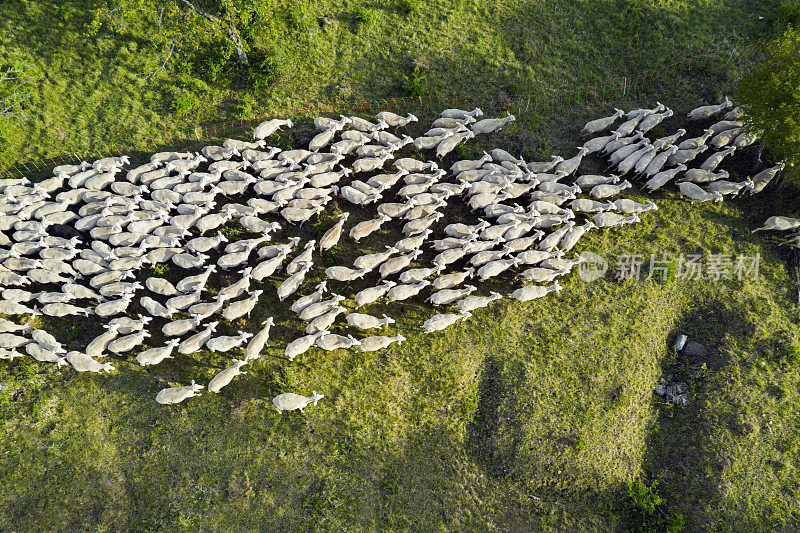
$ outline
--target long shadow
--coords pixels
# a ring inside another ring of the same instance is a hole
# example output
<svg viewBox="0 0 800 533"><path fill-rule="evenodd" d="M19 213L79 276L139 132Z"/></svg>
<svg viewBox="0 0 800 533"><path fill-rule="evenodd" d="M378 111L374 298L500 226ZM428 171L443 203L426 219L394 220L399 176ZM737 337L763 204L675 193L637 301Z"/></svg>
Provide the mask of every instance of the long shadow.
<svg viewBox="0 0 800 533"><path fill-rule="evenodd" d="M474 459L495 476L507 476L513 463L514 458L510 451L503 449L499 442L500 434L503 424L500 412L500 408L508 392L502 370L501 364L496 358L489 356L486 360L480 379L478 390L479 399L475 415L474 421L468 425L468 447Z"/></svg>
<svg viewBox="0 0 800 533"><path fill-rule="evenodd" d="M719 350L725 336L730 335L746 337L753 334L755 325L748 322L743 313L726 307L723 302L713 302L689 310L678 322L668 338L670 353L672 341L681 333L706 346L706 354L691 358L678 353L664 363L663 375L671 375L674 381L684 381L689 385L690 401L686 407L671 406L657 400L659 412L655 430L648 435L644 463L645 470L659 481L659 490L666 499L669 515L681 513L685 518L688 530L705 530L714 520L704 510L718 508L722 505L723 491L721 480L723 471L732 459L724 450L714 448L709 437L719 425L733 427L737 426L734 413L713 411L707 403L708 395L715 381L709 378L726 371L730 361L728 356Z"/></svg>

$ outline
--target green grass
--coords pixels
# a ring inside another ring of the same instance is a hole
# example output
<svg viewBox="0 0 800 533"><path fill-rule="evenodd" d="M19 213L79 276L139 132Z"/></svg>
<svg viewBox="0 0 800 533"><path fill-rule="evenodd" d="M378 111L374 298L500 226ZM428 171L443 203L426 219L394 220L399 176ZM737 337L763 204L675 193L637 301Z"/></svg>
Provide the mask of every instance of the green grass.
<svg viewBox="0 0 800 533"><path fill-rule="evenodd" d="M301 324L272 295L252 314L252 324L274 315L277 323L266 354L219 395L207 393L177 406L158 406L153 399L159 388L196 379L205 384L229 359L203 352L143 369L126 358L113 358L119 372L109 376L84 375L25 360L0 363L0 379L7 387L0 400L0 529L20 530L407 530L436 531L635 530L642 524L642 493L628 488L655 485L663 501L653 513L668 519L682 516L688 531L788 531L798 529L800 373L800 317L785 252L764 235L748 233L772 214L789 214L796 189L720 205L690 205L669 192L656 194L659 211L643 214L641 223L618 230L589 232L578 248L607 255L693 252L762 255L761 272L757 280L582 282L570 274L561 295L526 304L502 300L441 334L425 335L418 326L433 312L419 300L367 309L397 318L389 333L402 332L409 341L379 353L310 352L289 365L280 354ZM508 106L519 121L462 149L458 157L472 157L496 145L530 159L573 152L583 122L614 106L639 107L660 99L681 113L730 89L745 55L730 53L770 34L758 15L769 16L775 5L742 0L718 3L670 1L416 2L378 2L294 4L284 18L266 17L252 33L259 67L245 76L212 55L201 67L177 65L148 79L136 76L154 56L141 34L78 36L87 20L81 1L57 7L26 1L0 5L0 60L27 68L37 80L31 103L38 117L3 125L0 166L123 142L158 144L194 124L265 112L308 99L402 96L404 76L423 71L430 95L465 96L499 114ZM74 350L101 331L98 324L41 319L41 323ZM692 400L686 408L665 406L651 389L665 373L688 382ZM276 413L270 399L281 392L324 392L325 398L304 413ZM687 360L668 349L677 333L686 333L711 348L705 360ZM592 92L576 91L585 84L647 72L652 74L624 97L618 87ZM299 234L314 239L334 222L338 206L332 201L321 224L303 226ZM326 254L322 264L347 264L363 251L350 246ZM378 251L398 233L389 226L370 239L369 251ZM176 102L186 93L203 102L178 118ZM669 67L684 57L713 51L731 60L697 60ZM290 134L270 141L285 148L300 143ZM374 15L368 24L354 22L362 8ZM248 238L240 227L227 226L229 237ZM214 278L219 287L235 281L234 273ZM281 38L258 42L261 28ZM179 268L157 273L178 280ZM350 224L372 215L354 211ZM220 324L227 333L242 324Z"/></svg>
<svg viewBox="0 0 800 533"><path fill-rule="evenodd" d="M646 214L639 225L589 234L580 246L606 255L693 252L762 255L761 274L757 280L709 282L684 280L581 283L572 273L562 295L527 304L502 301L442 334L424 335L418 326L432 312L419 301L368 308L367 312L385 312L399 320L389 331L403 332L409 339L403 346L372 354L310 352L289 365L280 354L299 323L272 297L253 314L252 324L274 314L277 322L267 354L219 395L206 394L178 406L158 407L152 397L165 385L209 380L231 356L203 353L144 369L115 357L116 376L87 376L22 360L4 366L10 391L24 394L2 406L0 481L6 489L0 508L0 521L24 530L64 527L144 530L194 528L249 530L345 529L483 530L489 522L501 529L615 530L636 527L639 514L627 487L641 478L657 481L665 517L683 517L689 529L760 530L793 526L796 516L797 383L800 334L784 252L759 235L749 235L772 208L795 194L789 189L779 195L714 206L693 206L666 192L657 196L660 210ZM666 372L690 383L692 402L685 408L664 406L650 390ZM325 393L325 398L305 413L277 414L270 398L286 390ZM710 356L701 362L676 358L668 346L681 331L710 346ZM361 252L347 245L336 262L346 264ZM300 233L311 239L322 229L310 225ZM370 250L379 251L389 234L369 243ZM479 151L498 139L487 139L470 150ZM87 327L78 343L98 332ZM219 287L236 280L228 273Z"/></svg>
<svg viewBox="0 0 800 533"><path fill-rule="evenodd" d="M652 3L641 0L550 0L538 3L431 0L419 2L417 12L405 15L403 5L393 0L347 5L326 1L263 10L247 31L253 68L245 72L224 56L225 43L205 41L197 54L174 58L167 69L144 77L140 74L157 70L159 52L148 41L152 28L131 26L115 30L103 25L94 35L88 31L90 2L75 0L57 5L26 0L0 5L0 63L25 68L33 82L29 104L35 117L3 123L0 168L76 152L80 156L107 153L107 146L131 146L146 149L179 135L193 138L195 125L248 115L257 116L306 101L379 98L408 94L402 86L417 66L427 75L427 94L443 97L466 96L481 104L517 94L534 96L533 103L554 102L560 114L577 112L562 108L572 100L584 101L583 87L621 78L649 74L638 96L645 99L662 98L674 105L716 98L730 79L730 72L748 57L743 51L752 40L768 37L770 27L756 15L770 15L775 5L747 0L732 0L721 3L675 1ZM703 58L667 68L686 57L717 52L723 59ZM613 82L614 97L620 97L622 82Z"/></svg>
<svg viewBox="0 0 800 533"><path fill-rule="evenodd" d="M798 315L786 292L789 281L780 252L745 233L749 226L735 206L696 208L677 200L663 199L662 208L635 227L591 235L585 248L615 253L705 246L709 234L720 251L763 254L762 274L756 282L601 282L585 285L571 275L561 296L529 304L501 302L442 335L422 335L417 327L428 312L412 303L389 312L409 339L402 347L375 354L309 353L290 366L277 356L289 331L279 326L269 353L220 395L207 394L179 406L154 408L153 394L168 383L210 378L225 362L220 358L195 357L145 370L119 360L117 376L86 376L45 366L13 372L25 362L12 363L11 389L27 391L21 399L3 406L1 480L5 488L0 518L22 530L95 524L124 529L176 529L183 523L217 529L336 529L341 528L480 529L490 521L501 527L614 528L625 513L627 486L645 472L657 479L669 513L683 515L692 530L721 525L725 529L753 531L792 524L795 514L797 377ZM660 407L650 388L666 370L689 381L693 400L687 408ZM320 390L327 396L305 414L277 415L269 399L279 392ZM678 332L686 332L712 347L705 373L699 361L676 360L667 347ZM677 218L692 231L663 231L664 224Z"/></svg>

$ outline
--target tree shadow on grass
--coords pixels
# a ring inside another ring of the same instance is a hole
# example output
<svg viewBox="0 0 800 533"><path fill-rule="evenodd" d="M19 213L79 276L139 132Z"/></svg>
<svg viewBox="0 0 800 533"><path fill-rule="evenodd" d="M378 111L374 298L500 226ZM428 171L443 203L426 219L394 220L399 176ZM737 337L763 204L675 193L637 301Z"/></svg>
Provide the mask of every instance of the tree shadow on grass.
<svg viewBox="0 0 800 533"><path fill-rule="evenodd" d="M708 529L716 518L708 511L721 506L723 496L722 475L733 459L729 453L715 447L710 437L721 424L730 427L737 427L736 412L712 410L707 402L713 375L725 372L730 363L730 357L720 349L728 336L749 337L754 333L754 326L741 310L731 308L723 302L711 302L688 310L668 337L668 351L674 355L664 362L664 375L671 375L673 381L685 381L689 386L689 404L683 407L664 403L657 397L659 413L655 431L649 432L644 467L659 483L659 490L666 500L669 514L682 514L689 529ZM707 347L704 355L688 356L673 352L672 345L679 333Z"/></svg>
<svg viewBox="0 0 800 533"><path fill-rule="evenodd" d="M513 470L514 466L517 442L504 442L504 435L507 422L500 412L501 406L509 392L508 384L504 375L502 363L492 356L486 358L478 388L478 400L474 420L468 426L467 435L467 447L473 458L493 475L499 477L508 476Z"/></svg>

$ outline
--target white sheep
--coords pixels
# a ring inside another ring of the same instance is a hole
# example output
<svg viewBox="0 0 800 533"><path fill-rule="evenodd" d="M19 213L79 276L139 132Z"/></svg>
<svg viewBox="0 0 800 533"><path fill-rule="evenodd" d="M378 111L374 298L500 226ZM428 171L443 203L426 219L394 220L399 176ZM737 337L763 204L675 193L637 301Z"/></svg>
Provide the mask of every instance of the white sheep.
<svg viewBox="0 0 800 533"><path fill-rule="evenodd" d="M755 229L750 233L754 233L760 231L791 231L800 229L800 219L793 218L782 216L772 216L767 219L762 227Z"/></svg>
<svg viewBox="0 0 800 533"><path fill-rule="evenodd" d="M492 133L499 130L508 123L512 122L517 119L509 113L505 117L494 119L484 119L477 122L471 126L471 131L475 134L485 134Z"/></svg>
<svg viewBox="0 0 800 533"><path fill-rule="evenodd" d="M623 190L632 187L632 184L626 180L621 183L616 185L610 184L601 184L596 186L591 189L590 194L591 197L598 200L616 196Z"/></svg>
<svg viewBox="0 0 800 533"><path fill-rule="evenodd" d="M241 345L254 335L248 332L239 331L237 336L221 336L210 339L206 342L206 348L211 351L223 353L231 350Z"/></svg>
<svg viewBox="0 0 800 533"><path fill-rule="evenodd" d="M437 314L427 320L423 323L422 327L428 334L436 331L440 331L445 329L459 320L465 320L471 317L472 313L467 311L460 314Z"/></svg>
<svg viewBox="0 0 800 533"><path fill-rule="evenodd" d="M316 340L316 345L320 348L327 351L331 351L339 349L348 349L348 348L360 346L361 343L351 335L345 336L334 334L328 334Z"/></svg>
<svg viewBox="0 0 800 533"><path fill-rule="evenodd" d="M200 350L203 345L211 336L215 331L219 323L217 320L208 324L205 329L184 340L179 344L178 349L179 353L186 355L194 353Z"/></svg>
<svg viewBox="0 0 800 533"><path fill-rule="evenodd" d="M325 335L330 334L325 329L316 333L299 337L287 345L284 352L285 356L291 361L299 355L301 355L313 346L317 340Z"/></svg>
<svg viewBox="0 0 800 533"><path fill-rule="evenodd" d="M613 115L593 120L586 123L581 132L582 136L594 135L610 127L617 119L626 113L620 109L615 109L615 113Z"/></svg>
<svg viewBox="0 0 800 533"><path fill-rule="evenodd" d="M277 289L277 294L280 301L284 300L298 289L305 279L305 276L312 266L311 263L304 263L302 269L288 277Z"/></svg>
<svg viewBox="0 0 800 533"><path fill-rule="evenodd" d="M161 404L177 404L187 399L198 395L198 392L204 388L202 385L197 385L193 379L190 385L181 387L165 388L158 392L156 396L156 401Z"/></svg>
<svg viewBox="0 0 800 533"><path fill-rule="evenodd" d="M256 290L250 293L250 297L240 301L233 302L223 311L222 315L226 320L231 321L235 320L243 316L249 316L252 311L258 302L259 297L263 294L264 290Z"/></svg>
<svg viewBox="0 0 800 533"><path fill-rule="evenodd" d="M172 358L172 350L180 343L180 339L171 339L165 346L154 348L140 352L136 358L138 363L142 366L154 365L159 363L168 358Z"/></svg>
<svg viewBox="0 0 800 533"><path fill-rule="evenodd" d="M316 393L316 391L312 391L312 396L305 396L292 393L285 393L277 396L273 399L273 403L280 414L281 412L289 410L298 410L303 414L303 409L312 403L316 406L318 400L324 398L324 395Z"/></svg>
<svg viewBox="0 0 800 533"><path fill-rule="evenodd" d="M681 164L676 167L667 170L661 171L654 175L646 182L644 186L648 191L652 192L657 190L673 179L679 173L688 169L685 164Z"/></svg>
<svg viewBox="0 0 800 533"><path fill-rule="evenodd" d="M246 346L244 350L245 361L248 361L259 358L261 353L268 342L271 327L274 323L274 319L269 316L262 324L263 328L254 335Z"/></svg>
<svg viewBox="0 0 800 533"><path fill-rule="evenodd" d="M500 293L492 291L489 296L469 296L455 303L454 305L460 312L470 312L480 308L486 307L490 303L503 297Z"/></svg>
<svg viewBox="0 0 800 533"><path fill-rule="evenodd" d="M338 220L320 239L320 250L327 250L337 245L340 239L344 225L349 217L349 212L343 212L340 216Z"/></svg>
<svg viewBox="0 0 800 533"><path fill-rule="evenodd" d="M533 285L528 285L516 290L512 293L512 297L521 302L524 302L543 297L552 292L559 292L563 289L556 280L553 285L549 286Z"/></svg>
<svg viewBox="0 0 800 533"><path fill-rule="evenodd" d="M292 128L294 125L291 119L284 120L280 119L271 119L273 120L268 120L261 123L254 129L253 137L257 140L262 140L274 133L284 126Z"/></svg>
<svg viewBox="0 0 800 533"><path fill-rule="evenodd" d="M352 313L347 316L347 321L348 325L362 330L371 329L384 328L391 324L395 323L395 320L384 314L382 319L369 315L357 313Z"/></svg>
<svg viewBox="0 0 800 533"><path fill-rule="evenodd" d="M240 370L247 362L246 358L245 360L234 360L234 364L216 374L208 384L208 392L219 393L221 389L229 384L233 379L235 377L247 373Z"/></svg>
<svg viewBox="0 0 800 533"><path fill-rule="evenodd" d="M108 373L114 370L112 363L101 363L83 353L75 351L70 351L65 356L66 361L68 361L76 371L81 372L89 371L90 372L104 372Z"/></svg>
<svg viewBox="0 0 800 533"><path fill-rule="evenodd" d="M442 112L440 116L447 119L464 120L471 118L483 116L483 113L481 109L476 107L472 111L468 111L457 109L446 109Z"/></svg>
<svg viewBox="0 0 800 533"><path fill-rule="evenodd" d="M701 106L690 111L687 116L690 120L695 121L707 119L727 108L733 107L733 104L726 95L722 104L714 105Z"/></svg>
<svg viewBox="0 0 800 533"><path fill-rule="evenodd" d="M354 299L358 308L374 302L386 295L391 288L397 285L397 283L393 281L384 281L382 284L364 289L355 295Z"/></svg>
<svg viewBox="0 0 800 533"><path fill-rule="evenodd" d="M392 220L388 216L379 213L378 217L358 223L350 229L349 236L356 241L358 241L376 231L387 221Z"/></svg>
<svg viewBox="0 0 800 533"><path fill-rule="evenodd" d="M399 334L393 337L385 336L373 336L362 339L359 347L359 351L364 352L368 352L380 350L386 348L396 342L398 345L407 339L402 335Z"/></svg>
<svg viewBox="0 0 800 533"><path fill-rule="evenodd" d="M679 184L679 190L682 196L686 197L694 201L702 202L711 201L722 201L724 198L722 194L717 192L713 193L709 193L696 184L691 182L683 182Z"/></svg>

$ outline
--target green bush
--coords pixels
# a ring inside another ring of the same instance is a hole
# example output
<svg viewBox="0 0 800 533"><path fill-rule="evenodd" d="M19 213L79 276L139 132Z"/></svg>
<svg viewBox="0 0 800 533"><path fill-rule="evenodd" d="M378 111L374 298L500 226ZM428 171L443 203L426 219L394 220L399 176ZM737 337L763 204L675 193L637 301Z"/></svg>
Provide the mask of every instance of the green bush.
<svg viewBox="0 0 800 533"><path fill-rule="evenodd" d="M177 77L181 85L169 87L167 91L171 101L171 110L179 117L183 117L200 107L201 101L206 94L210 92L210 87L203 81L194 77L187 72L183 72Z"/></svg>
<svg viewBox="0 0 800 533"><path fill-rule="evenodd" d="M293 139L291 135L287 133L285 136L280 134L276 132L271 137L272 140L270 144L279 148L284 151L293 149Z"/></svg>
<svg viewBox="0 0 800 533"><path fill-rule="evenodd" d="M327 231L329 225L328 221L322 217L318 217L312 225L312 228L319 238Z"/></svg>
<svg viewBox="0 0 800 533"><path fill-rule="evenodd" d="M68 332L70 340L74 340L80 337L84 332L84 328L82 324L77 324L70 327Z"/></svg>
<svg viewBox="0 0 800 533"><path fill-rule="evenodd" d="M325 252L324 259L326 266L333 266L339 264L339 257L340 255L338 250L335 246Z"/></svg>
<svg viewBox="0 0 800 533"><path fill-rule="evenodd" d="M420 97L426 94L427 90L427 79L426 74L422 71L418 65L414 67L414 69L410 76L403 75L403 87L411 97Z"/></svg>
<svg viewBox="0 0 800 533"><path fill-rule="evenodd" d="M188 90L197 95L202 95L210 92L210 88L207 83L198 78L193 77L188 74L183 74L179 76L180 80L184 89Z"/></svg>
<svg viewBox="0 0 800 533"><path fill-rule="evenodd" d="M776 19L780 24L787 25L798 25L800 22L800 0L783 0L778 8L776 12Z"/></svg>
<svg viewBox="0 0 800 533"><path fill-rule="evenodd" d="M360 7L356 12L355 17L356 22L367 26L371 25L375 20L377 16L376 12L372 9L364 7Z"/></svg>
<svg viewBox="0 0 800 533"><path fill-rule="evenodd" d="M417 13L420 10L421 2L420 0L401 0L401 8L402 12L408 15L409 14Z"/></svg>
<svg viewBox="0 0 800 533"><path fill-rule="evenodd" d="M800 30L791 26L765 46L763 59L755 64L739 82L736 99L747 109L746 130L759 135L773 156L777 158L784 158L790 166L800 164L800 149L797 140L800 135L800 123L797 119L800 114L800 102L796 94L796 89L800 84L800 58L797 53L800 43Z"/></svg>
<svg viewBox="0 0 800 533"><path fill-rule="evenodd" d="M220 57L208 57L203 63L200 70L211 83L216 83L222 80L226 64L225 59Z"/></svg>
<svg viewBox="0 0 800 533"><path fill-rule="evenodd" d="M191 92L180 88L175 88L177 89L173 92L174 96L172 107L173 112L179 117L184 117L200 106L200 101L198 97Z"/></svg>
<svg viewBox="0 0 800 533"><path fill-rule="evenodd" d="M236 107L236 113L237 117L242 118L250 118L254 116L256 109L258 105L256 100L251 94L247 94L240 100Z"/></svg>
<svg viewBox="0 0 800 533"><path fill-rule="evenodd" d="M220 232L230 241L228 242L234 242L244 238L245 232L243 227L237 223L227 224L220 228Z"/></svg>
<svg viewBox="0 0 800 533"><path fill-rule="evenodd" d="M275 47L270 50L262 50L251 53L251 57L252 63L250 68L246 70L246 74L245 78L248 85L254 90L258 92L266 92L276 83L282 79L289 71L291 66L291 59L283 49Z"/></svg>
<svg viewBox="0 0 800 533"><path fill-rule="evenodd" d="M670 516L664 512L663 505L667 502L661 496L657 489L658 482L654 481L649 487L642 480L638 480L628 485L628 494L635 508L635 517L631 517L633 522L640 524L635 531L642 533L677 533L684 530L684 520L681 514Z"/></svg>
<svg viewBox="0 0 800 533"><path fill-rule="evenodd" d="M289 8L284 11L284 16L287 28L292 32L305 31L309 24L309 13L304 3L300 2L292 2Z"/></svg>
<svg viewBox="0 0 800 533"><path fill-rule="evenodd" d="M657 490L657 480L649 487L639 479L635 482L628 485L628 494L632 499L634 503L644 514L651 515L655 511L656 507L666 502L659 494Z"/></svg>

